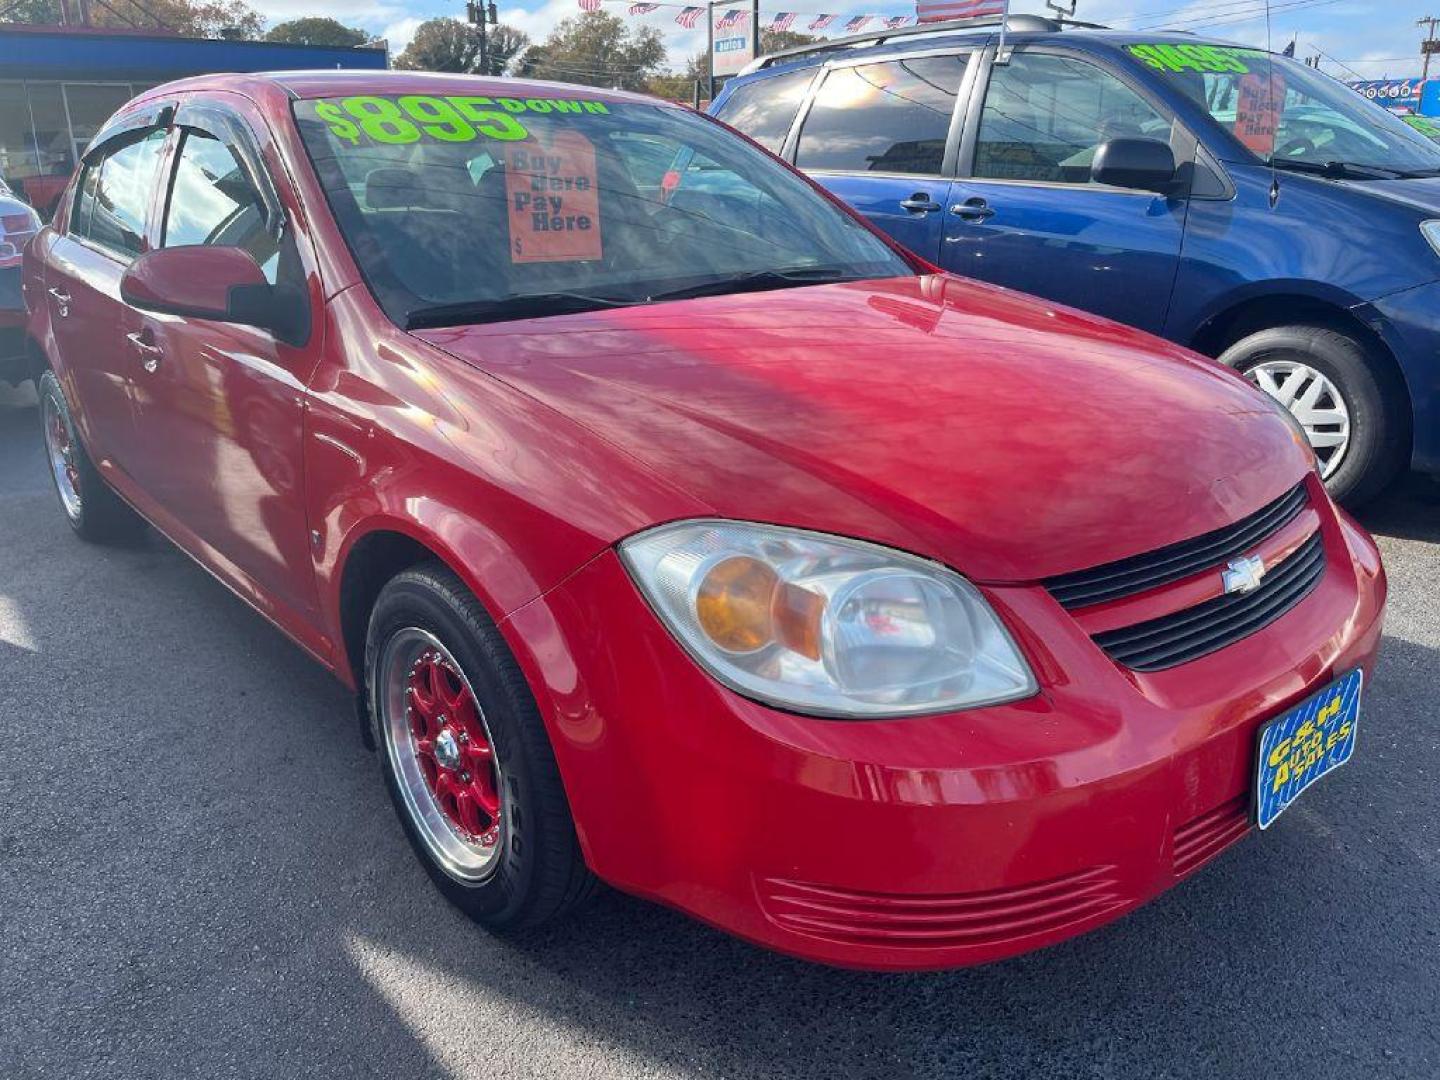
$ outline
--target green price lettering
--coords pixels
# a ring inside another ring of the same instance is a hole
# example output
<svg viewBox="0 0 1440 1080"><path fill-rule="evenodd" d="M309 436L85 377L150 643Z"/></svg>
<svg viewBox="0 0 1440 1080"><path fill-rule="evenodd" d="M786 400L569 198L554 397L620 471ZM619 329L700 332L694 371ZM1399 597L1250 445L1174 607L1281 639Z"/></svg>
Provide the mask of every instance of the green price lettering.
<svg viewBox="0 0 1440 1080"><path fill-rule="evenodd" d="M366 95L316 103L315 115L325 122L336 139L358 148L363 137L371 142L390 145L409 144L425 139L454 143L472 142L478 137L506 141L525 140L531 133L513 113L607 114L610 108L604 102L584 100L491 98L479 96L454 96L406 95L396 99Z"/></svg>
<svg viewBox="0 0 1440 1080"><path fill-rule="evenodd" d="M358 145L360 136L358 127L346 118L339 106L331 102L320 102L315 107L316 114L329 125L331 132L335 137L349 142L353 145Z"/></svg>

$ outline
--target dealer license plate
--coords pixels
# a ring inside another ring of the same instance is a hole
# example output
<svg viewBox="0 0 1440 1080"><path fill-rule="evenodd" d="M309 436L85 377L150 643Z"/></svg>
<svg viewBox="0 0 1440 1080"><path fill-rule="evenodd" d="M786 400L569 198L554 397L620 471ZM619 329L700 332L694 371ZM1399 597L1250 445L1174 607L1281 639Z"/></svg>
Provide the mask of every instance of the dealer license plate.
<svg viewBox="0 0 1440 1080"><path fill-rule="evenodd" d="M1265 829L1313 783L1350 759L1355 749L1363 672L1356 668L1283 715L1268 722L1260 729L1256 789L1256 818L1259 829Z"/></svg>

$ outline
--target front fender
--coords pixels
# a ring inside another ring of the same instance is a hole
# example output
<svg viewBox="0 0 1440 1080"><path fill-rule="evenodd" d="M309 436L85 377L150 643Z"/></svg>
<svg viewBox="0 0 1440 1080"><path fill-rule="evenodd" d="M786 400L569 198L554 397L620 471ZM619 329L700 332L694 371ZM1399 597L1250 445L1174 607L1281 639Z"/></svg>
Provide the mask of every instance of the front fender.
<svg viewBox="0 0 1440 1080"><path fill-rule="evenodd" d="M350 288L327 304L326 352L313 378L305 431L306 489L319 594L330 640L344 641L341 592L346 562L363 538L380 531L402 534L430 551L458 574L498 624L620 538L660 521L706 514L709 510L577 423L471 365L384 323L367 292ZM336 649L336 670L351 686L356 680L343 649Z"/></svg>

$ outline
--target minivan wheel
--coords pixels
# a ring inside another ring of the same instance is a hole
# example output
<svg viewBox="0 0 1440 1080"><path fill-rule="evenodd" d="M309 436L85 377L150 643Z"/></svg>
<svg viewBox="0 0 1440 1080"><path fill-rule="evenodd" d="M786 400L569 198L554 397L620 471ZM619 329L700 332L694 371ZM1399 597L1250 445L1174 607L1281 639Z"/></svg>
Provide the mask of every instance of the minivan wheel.
<svg viewBox="0 0 1440 1080"><path fill-rule="evenodd" d="M53 372L46 370L38 381L41 423L48 468L63 512L75 533L87 541L104 544L131 544L143 533L144 524L137 514L115 494L98 472L78 437L62 387Z"/></svg>
<svg viewBox="0 0 1440 1080"><path fill-rule="evenodd" d="M1370 346L1345 332L1320 326L1295 325L1265 329L1241 339L1220 354L1219 361L1235 369L1288 408L1303 427L1316 454L1321 475L1335 500L1355 508L1381 493L1405 463L1405 417L1400 388L1393 386Z"/></svg>
<svg viewBox="0 0 1440 1080"><path fill-rule="evenodd" d="M402 572L384 587L372 612L366 644L365 675L371 723L386 784L411 846L442 893L475 921L496 930L537 925L560 916L591 895L597 882L583 860L553 752L533 697L507 645L478 601L449 569L433 564Z"/></svg>

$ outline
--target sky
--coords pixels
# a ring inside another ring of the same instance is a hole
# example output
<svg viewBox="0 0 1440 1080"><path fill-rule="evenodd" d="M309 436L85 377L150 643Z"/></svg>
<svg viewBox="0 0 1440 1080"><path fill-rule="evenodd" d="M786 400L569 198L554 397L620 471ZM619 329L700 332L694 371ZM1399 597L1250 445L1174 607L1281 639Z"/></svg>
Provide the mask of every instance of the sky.
<svg viewBox="0 0 1440 1080"><path fill-rule="evenodd" d="M1412 78L1421 73L1418 45L1424 34L1415 22L1432 11L1418 0L1403 0L1383 6L1364 0L1271 0L1270 38L1276 50L1298 37L1297 55L1303 58L1321 51L1325 71L1343 78ZM1076 18L1124 28L1182 27L1207 36L1263 46L1267 40L1263 0L1077 0ZM387 39L394 55L404 48L422 21L444 15L463 17L464 0L248 0L273 23L308 15L327 15ZM794 29L800 29L813 13L892 15L914 14L913 4L899 0L761 0L762 25L775 10L804 10ZM579 12L578 0L497 0L501 21L524 30L538 42L562 19ZM674 23L677 7L664 7L634 20L658 28L664 34L674 68L705 45L704 21L690 33ZM1015 12L1045 13L1044 0L1012 0ZM628 0L604 0L604 10L627 18Z"/></svg>

